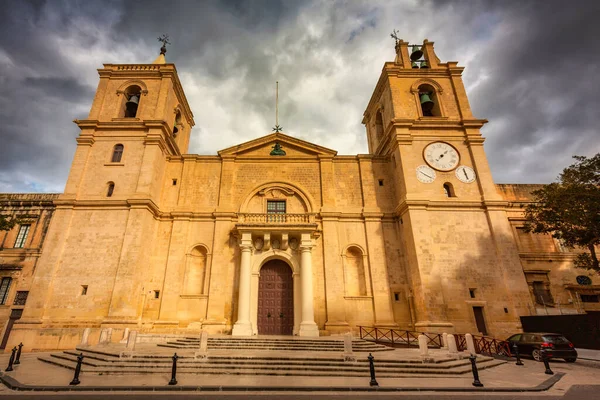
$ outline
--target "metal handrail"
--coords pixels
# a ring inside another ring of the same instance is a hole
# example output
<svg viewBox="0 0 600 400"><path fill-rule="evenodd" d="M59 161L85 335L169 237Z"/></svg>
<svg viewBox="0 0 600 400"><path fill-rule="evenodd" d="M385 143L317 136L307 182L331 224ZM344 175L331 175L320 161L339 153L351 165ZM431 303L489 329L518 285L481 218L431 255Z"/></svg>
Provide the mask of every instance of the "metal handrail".
<svg viewBox="0 0 600 400"><path fill-rule="evenodd" d="M393 345L418 346L418 339L419 335L424 335L427 339L427 343L428 347L441 348L443 344L442 334L437 333L400 330L389 328L383 328L359 326L360 339L374 341L380 343L388 343ZM476 353L493 354L508 356L512 356L509 342L491 337L478 335L472 335L475 346ZM467 350L466 335L458 333L454 335L458 351L462 351Z"/></svg>
<svg viewBox="0 0 600 400"><path fill-rule="evenodd" d="M383 328L359 326L360 338L364 340L371 340L380 343L389 343L393 345L404 345L408 347L413 346L418 346L418 339L419 335L424 335L427 339L427 343L429 347L441 348L443 344L441 334L403 330L399 330L391 328Z"/></svg>

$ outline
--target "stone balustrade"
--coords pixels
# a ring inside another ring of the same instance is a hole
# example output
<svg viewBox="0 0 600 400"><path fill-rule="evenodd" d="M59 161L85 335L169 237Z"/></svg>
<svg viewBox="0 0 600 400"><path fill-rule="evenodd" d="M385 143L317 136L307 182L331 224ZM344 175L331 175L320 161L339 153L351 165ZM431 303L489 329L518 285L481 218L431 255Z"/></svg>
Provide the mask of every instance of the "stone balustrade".
<svg viewBox="0 0 600 400"><path fill-rule="evenodd" d="M303 214L278 214L256 213L247 213L245 214L239 214L239 222L246 224L290 224L307 224L316 222L314 214L305 213Z"/></svg>

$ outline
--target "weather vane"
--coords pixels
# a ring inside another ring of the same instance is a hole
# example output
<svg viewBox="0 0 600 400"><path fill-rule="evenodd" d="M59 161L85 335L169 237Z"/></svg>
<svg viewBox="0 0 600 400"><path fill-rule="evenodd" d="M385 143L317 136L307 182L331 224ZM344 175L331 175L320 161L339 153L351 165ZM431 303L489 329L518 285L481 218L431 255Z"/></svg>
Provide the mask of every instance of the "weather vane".
<svg viewBox="0 0 600 400"><path fill-rule="evenodd" d="M157 39L159 40L157 41L162 42L162 46L160 50L162 55L166 54L167 48L166 50L166 46L167 44L171 44L169 40L169 36L167 34L163 34L162 36Z"/></svg>
<svg viewBox="0 0 600 400"><path fill-rule="evenodd" d="M272 130L277 133L281 132L283 128L278 124L278 80L276 83L276 124L274 128Z"/></svg>
<svg viewBox="0 0 600 400"><path fill-rule="evenodd" d="M392 33L390 35L394 40L395 38L395 40L396 46L400 40L400 37L399 39L398 34L399 32L394 29Z"/></svg>

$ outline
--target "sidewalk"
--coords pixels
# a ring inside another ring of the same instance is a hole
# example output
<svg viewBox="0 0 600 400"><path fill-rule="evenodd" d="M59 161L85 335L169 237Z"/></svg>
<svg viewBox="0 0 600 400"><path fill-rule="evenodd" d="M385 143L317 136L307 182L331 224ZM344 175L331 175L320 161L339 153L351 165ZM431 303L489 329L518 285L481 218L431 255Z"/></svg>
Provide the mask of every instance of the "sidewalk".
<svg viewBox="0 0 600 400"><path fill-rule="evenodd" d="M600 350L587 349L583 349L577 348L578 358L583 360L598 361L600 362Z"/></svg>
<svg viewBox="0 0 600 400"><path fill-rule="evenodd" d="M213 375L178 373L176 386L169 386L170 374L118 374L104 375L82 372L80 376L81 385L69 386L74 371L40 362L37 357L46 353L27 353L22 356L20 365L15 366L15 371L3 372L0 378L6 383L16 385L18 390L35 390L58 391L66 390L87 391L226 391L234 392L247 391L276 391L297 392L322 391L350 392L375 390L380 392L409 391L465 392L482 391L522 392L527 391L563 391L575 384L600 384L600 376L598 369L576 364L569 364L558 361L550 363L556 375L545 375L543 364L530 360L524 360L525 365L521 367L517 366L512 362L480 372L480 380L485 386L481 388L472 387L473 378L470 373L455 377L430 376L426 377L378 378L379 387L374 388L369 385L369 378L343 377L265 376ZM8 360L8 355L4 354L0 359L0 366L5 370ZM13 391L3 385L1 391L5 393Z"/></svg>

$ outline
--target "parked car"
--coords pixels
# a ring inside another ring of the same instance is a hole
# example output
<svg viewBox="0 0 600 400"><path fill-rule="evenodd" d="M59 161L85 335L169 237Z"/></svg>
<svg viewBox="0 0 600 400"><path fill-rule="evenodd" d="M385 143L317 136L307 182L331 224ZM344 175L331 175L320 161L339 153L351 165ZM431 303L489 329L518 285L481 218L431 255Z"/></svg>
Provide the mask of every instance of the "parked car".
<svg viewBox="0 0 600 400"><path fill-rule="evenodd" d="M576 361L578 355L572 343L561 334L551 333L531 333L521 333L513 335L506 340L510 343L511 352L515 343L517 344L520 354L525 354L530 355L537 361L542 361L541 349L545 349L548 358L562 358L567 362L571 363Z"/></svg>

